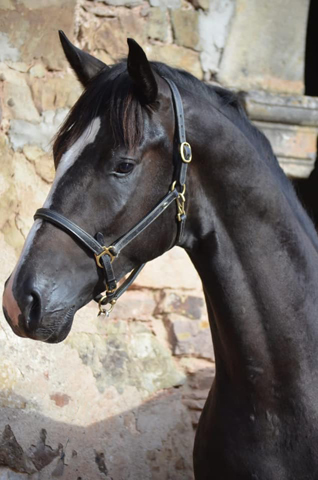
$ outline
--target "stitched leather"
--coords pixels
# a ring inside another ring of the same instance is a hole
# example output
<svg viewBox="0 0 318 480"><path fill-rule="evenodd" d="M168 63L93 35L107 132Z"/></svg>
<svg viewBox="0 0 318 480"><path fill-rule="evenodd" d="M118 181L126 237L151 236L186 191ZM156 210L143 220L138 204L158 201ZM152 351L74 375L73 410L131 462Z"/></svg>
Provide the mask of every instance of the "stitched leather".
<svg viewBox="0 0 318 480"><path fill-rule="evenodd" d="M104 269L104 273L106 286L106 290L108 290L110 294L111 292L116 290L117 286L117 284L114 272L112 267L112 263L111 258L108 254L105 254L100 257L100 261L101 261ZM103 246L105 245L104 235L100 232L98 232L96 236L97 241Z"/></svg>
<svg viewBox="0 0 318 480"><path fill-rule="evenodd" d="M133 270L127 278L116 291L113 295L108 294L107 297L101 303L101 305L105 305L109 303L113 300L118 300L121 296L131 285L139 274L146 264L144 263L139 266ZM99 300L105 295L101 294L95 298L95 301L99 302Z"/></svg>
<svg viewBox="0 0 318 480"><path fill-rule="evenodd" d="M186 137L185 124L183 104L181 96L178 89L174 83L174 82L164 77L171 89L174 106L175 113L179 147L186 141ZM182 190L185 184L187 175L188 163L182 161L181 155L179 150L179 158L181 158L178 168L177 177L180 189ZM180 218L178 225L178 230L176 242L176 246L181 244L185 228L186 214L184 213Z"/></svg>
<svg viewBox="0 0 318 480"><path fill-rule="evenodd" d="M63 229L66 233L71 234L92 251L98 256L103 250L101 245L94 238L80 227L65 217L61 214L50 209L45 208L41 208L36 211L34 216L34 220L40 218L46 220Z"/></svg>
<svg viewBox="0 0 318 480"><path fill-rule="evenodd" d="M153 209L139 222L123 236L112 244L116 253L117 254L141 233L159 217L166 209L169 205L175 201L178 196L178 192L175 188L174 190L170 192L161 200L157 206Z"/></svg>
<svg viewBox="0 0 318 480"><path fill-rule="evenodd" d="M176 122L179 144L179 148L182 143L186 142L185 122L183 104L179 91L174 82L164 77L169 85L172 92L172 96L174 104L175 110ZM178 180L181 187L185 184L187 174L188 164L182 161L180 167L178 174Z"/></svg>

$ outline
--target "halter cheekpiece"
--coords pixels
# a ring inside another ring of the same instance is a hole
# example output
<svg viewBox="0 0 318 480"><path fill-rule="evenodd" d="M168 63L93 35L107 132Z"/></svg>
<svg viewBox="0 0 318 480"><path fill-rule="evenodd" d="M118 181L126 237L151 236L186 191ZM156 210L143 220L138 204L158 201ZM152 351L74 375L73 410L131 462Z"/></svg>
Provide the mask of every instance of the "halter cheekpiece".
<svg viewBox="0 0 318 480"><path fill-rule="evenodd" d="M41 208L36 211L33 219L40 219L48 221L61 229L78 240L94 253L97 266L103 269L104 273L106 291L105 294L98 295L95 299L99 304L99 314L109 315L120 296L125 292L135 279L145 265L144 263L134 269L120 287L118 287L112 266L113 261L117 258L122 249L125 247L158 218L167 208L172 203L176 200L177 208L177 212L178 232L175 244L179 244L182 238L186 219L185 205L186 178L188 165L192 159L192 152L190 144L186 140L184 114L182 100L178 89L173 81L165 78L171 90L175 114L176 128L177 131L180 163L177 167L177 175L171 186L170 190L160 202L139 222L124 235L107 247L105 245L103 234L99 232L96 234L95 238L77 225L59 213L47 208ZM111 304L108 309L102 307L107 304Z"/></svg>

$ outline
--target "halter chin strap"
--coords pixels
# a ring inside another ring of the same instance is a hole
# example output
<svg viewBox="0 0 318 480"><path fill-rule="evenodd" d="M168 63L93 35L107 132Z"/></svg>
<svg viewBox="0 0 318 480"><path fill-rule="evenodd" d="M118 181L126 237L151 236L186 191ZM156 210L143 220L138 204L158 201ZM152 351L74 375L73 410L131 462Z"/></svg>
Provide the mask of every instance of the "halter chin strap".
<svg viewBox="0 0 318 480"><path fill-rule="evenodd" d="M104 272L106 291L104 295L98 295L95 299L99 304L99 314L105 314L108 316L118 299L130 286L143 268L145 264L143 264L134 269L120 287L117 287L117 283L112 266L113 261L125 247L150 225L176 200L177 206L177 210L178 232L175 244L180 244L184 231L184 227L186 219L185 206L186 177L188 165L192 159L192 153L190 144L186 140L184 114L182 100L179 92L175 84L170 79L165 78L170 87L172 95L175 113L176 128L178 137L179 155L181 159L177 166L177 173L170 190L160 202L139 222L125 234L108 247L105 246L104 238L102 233L98 232L95 238L71 221L59 213L47 208L41 208L36 211L33 219L40 219L48 221L66 232L78 240L94 253L95 259L98 267L102 268ZM101 306L110 304L110 308L107 310Z"/></svg>

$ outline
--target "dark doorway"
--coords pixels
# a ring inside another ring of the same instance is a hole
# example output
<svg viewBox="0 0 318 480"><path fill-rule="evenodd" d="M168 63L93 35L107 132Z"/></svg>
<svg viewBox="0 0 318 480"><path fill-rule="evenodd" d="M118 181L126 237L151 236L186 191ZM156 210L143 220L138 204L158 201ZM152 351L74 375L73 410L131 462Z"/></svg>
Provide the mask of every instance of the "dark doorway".
<svg viewBox="0 0 318 480"><path fill-rule="evenodd" d="M311 0L310 5L308 17L307 32L306 44L305 65L305 95L314 96L318 96L318 0Z"/></svg>

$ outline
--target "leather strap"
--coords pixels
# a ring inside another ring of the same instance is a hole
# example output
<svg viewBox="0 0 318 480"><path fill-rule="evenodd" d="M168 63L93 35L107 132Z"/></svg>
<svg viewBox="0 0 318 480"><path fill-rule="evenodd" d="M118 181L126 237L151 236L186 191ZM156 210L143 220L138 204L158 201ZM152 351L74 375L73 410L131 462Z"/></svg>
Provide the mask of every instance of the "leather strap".
<svg viewBox="0 0 318 480"><path fill-rule="evenodd" d="M178 134L179 148L185 149L185 156L191 160L191 149L187 152L188 147L184 146L186 142L185 119L182 99L179 91L174 82L164 77L164 78L169 85L172 92L172 96L174 104L175 113L176 121L176 129ZM178 181L181 188L185 184L187 175L188 163L182 160L180 166L178 174ZM180 157L182 153L179 151Z"/></svg>
<svg viewBox="0 0 318 480"><path fill-rule="evenodd" d="M177 180L180 191L184 190L187 175L188 165L191 161L192 157L192 153L191 146L186 142L185 119L182 99L179 91L174 82L164 77L171 89L174 106L176 125L176 130L178 137L179 159L181 156L181 162L178 163ZM176 242L176 245L181 245L185 229L186 215L185 211L180 215L178 215L178 230Z"/></svg>
<svg viewBox="0 0 318 480"><path fill-rule="evenodd" d="M150 225L167 209L169 205L175 201L178 196L178 192L175 188L174 190L169 192L159 203L156 207L149 212L146 216L124 235L120 239L116 241L112 244L116 257L124 247L125 247L141 233Z"/></svg>
<svg viewBox="0 0 318 480"><path fill-rule="evenodd" d="M34 219L40 218L46 220L64 230L66 233L71 234L76 238L88 248L95 254L98 255L103 252L103 246L92 236L85 231L80 227L62 215L57 212L47 208L39 208L34 215Z"/></svg>
<svg viewBox="0 0 318 480"><path fill-rule="evenodd" d="M40 218L46 220L60 228L77 239L96 255L101 255L104 251L105 242L102 233L98 232L96 236L96 239L73 222L57 212L46 208L39 208L34 215L34 219ZM117 287L116 279L113 270L110 256L105 254L100 257L103 266L106 286L106 290L110 292L115 291Z"/></svg>
<svg viewBox="0 0 318 480"><path fill-rule="evenodd" d="M111 294L115 292L117 288L117 284L115 275L112 266L112 261L111 257L107 254L100 256L100 261L101 261L104 269L104 273L106 286L106 293ZM96 236L98 242L103 246L105 245L104 235L100 232L98 232Z"/></svg>
<svg viewBox="0 0 318 480"><path fill-rule="evenodd" d="M127 278L116 291L114 294L108 294L106 298L105 297L103 301L101 301L101 305L105 305L109 303L113 300L117 301L121 296L131 285L137 277L146 264L144 263L134 269ZM103 294L99 294L96 298L95 296L95 301L99 302L102 297L103 299Z"/></svg>

